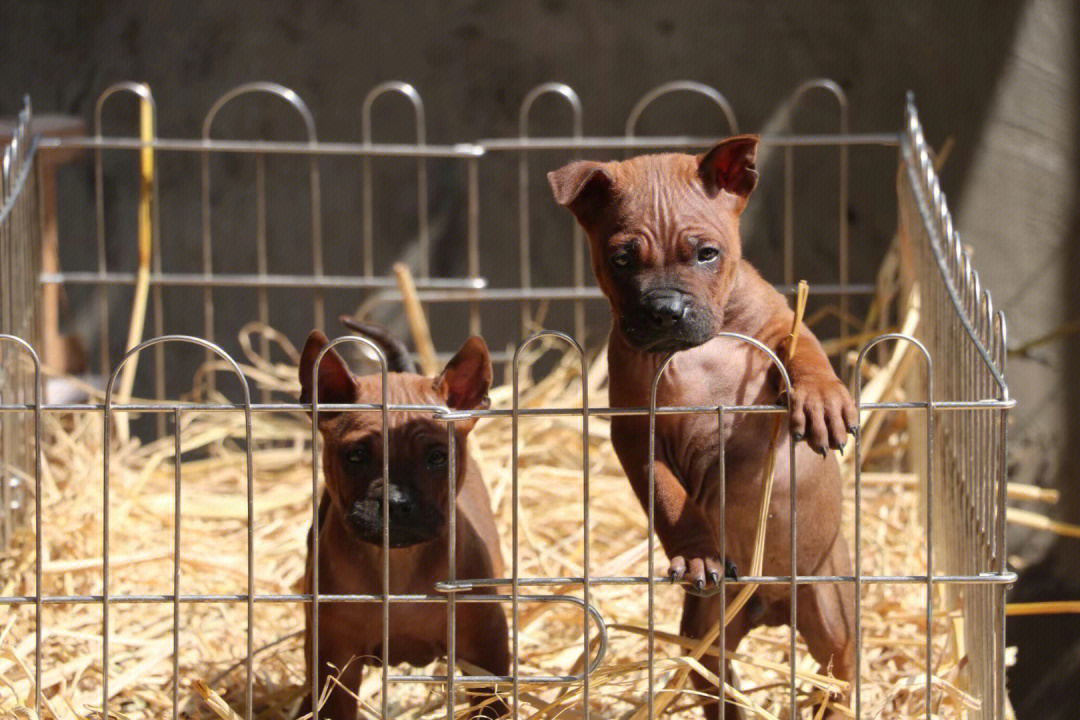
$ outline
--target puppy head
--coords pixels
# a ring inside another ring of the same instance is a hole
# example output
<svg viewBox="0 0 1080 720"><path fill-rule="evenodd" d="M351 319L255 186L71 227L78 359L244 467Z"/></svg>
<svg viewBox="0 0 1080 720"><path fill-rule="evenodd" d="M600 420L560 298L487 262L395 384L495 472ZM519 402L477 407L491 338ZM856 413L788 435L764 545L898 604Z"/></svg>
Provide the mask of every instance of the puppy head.
<svg viewBox="0 0 1080 720"><path fill-rule="evenodd" d="M455 422L455 468L449 468L449 442L447 424L433 419L430 413L390 411L387 422L389 454L384 456L384 432L381 409L350 411L318 411L318 428L323 439L323 467L326 486L334 507L359 540L382 546L383 532L383 500L388 498L390 547L405 547L437 538L445 531L449 494L449 472L455 472L459 489L467 466L466 439L476 419ZM405 373L388 373L388 397L390 404L443 405L453 410L483 409L489 406L488 391L492 381L492 368L487 346L481 338L470 337L436 379ZM319 404L382 404L381 375L354 376L342 358L332 348L325 353L318 367L317 390ZM311 402L315 395L312 383L316 358L329 342L324 334L316 330L310 334L299 364L302 403ZM388 457L389 483L384 489L383 458Z"/></svg>
<svg viewBox="0 0 1080 720"><path fill-rule="evenodd" d="M619 162L577 161L547 175L555 200L570 210L589 236L593 269L599 285L610 303L616 327L634 347L655 352L678 350L699 345L712 338L722 327L723 313L741 256L739 218L757 182L756 159L758 136L745 135L728 138L698 157L684 154L646 155Z"/></svg>

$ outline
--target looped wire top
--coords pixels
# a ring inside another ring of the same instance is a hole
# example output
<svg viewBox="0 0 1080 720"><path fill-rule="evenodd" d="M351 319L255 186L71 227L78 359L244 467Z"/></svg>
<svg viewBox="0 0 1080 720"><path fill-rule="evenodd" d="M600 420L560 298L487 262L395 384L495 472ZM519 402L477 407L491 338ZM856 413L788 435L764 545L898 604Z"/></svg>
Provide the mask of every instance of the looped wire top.
<svg viewBox="0 0 1080 720"><path fill-rule="evenodd" d="M94 118L94 134L98 139L102 139L102 119L104 107L107 101L115 95L126 93L133 94L150 105L156 125L157 109L155 100L148 84L130 81L123 81L110 86L100 93L95 103Z"/></svg>
<svg viewBox="0 0 1080 720"><path fill-rule="evenodd" d="M361 108L361 131L362 141L366 144L372 144L371 109L377 99L383 95L390 93L400 94L409 100L413 108L417 145L424 145L426 141L426 123L424 105L421 97L413 85L402 81L387 81L373 87L365 96Z"/></svg>
<svg viewBox="0 0 1080 720"><path fill-rule="evenodd" d="M553 82L546 82L533 87L525 96L519 109L519 136L524 138L529 136L528 130L529 118L533 105L541 96L549 94L562 96L570 107L572 114L572 127L573 137L583 137L583 112L581 100L577 93L569 86L563 83Z"/></svg>
<svg viewBox="0 0 1080 720"><path fill-rule="evenodd" d="M294 108L304 123L308 142L314 144L317 140L314 118L307 105L297 93L291 89L280 84L271 82L252 82L239 85L228 91L215 101L205 117L202 128L202 140L210 140L212 125L219 111L227 104L238 97L251 94L267 94L278 97Z"/></svg>
<svg viewBox="0 0 1080 720"><path fill-rule="evenodd" d="M239 380L243 396L243 406L245 414L250 418L251 410L251 404L249 384L246 377L235 360L219 345L201 338L187 335L173 334L148 339L127 351L118 362L111 373L106 389L105 404L104 409L107 414L111 409L115 385L122 369L129 359L146 349L153 346L172 342L192 344L210 351L226 362L229 367Z"/></svg>
<svg viewBox="0 0 1080 720"><path fill-rule="evenodd" d="M625 129L626 137L631 138L635 136L638 121L647 107L662 96L676 92L688 92L703 96L711 101L718 107L725 117L730 133L735 135L739 132L735 114L733 109L726 97L713 87L696 81L682 80L668 82L660 85L644 94L633 107L628 117Z"/></svg>
<svg viewBox="0 0 1080 720"><path fill-rule="evenodd" d="M815 90L820 90L834 98L837 104L839 115L839 132L848 133L848 99L845 93L838 83L828 78L816 78L805 81L795 88L783 105L788 131L794 133L794 112L809 93Z"/></svg>

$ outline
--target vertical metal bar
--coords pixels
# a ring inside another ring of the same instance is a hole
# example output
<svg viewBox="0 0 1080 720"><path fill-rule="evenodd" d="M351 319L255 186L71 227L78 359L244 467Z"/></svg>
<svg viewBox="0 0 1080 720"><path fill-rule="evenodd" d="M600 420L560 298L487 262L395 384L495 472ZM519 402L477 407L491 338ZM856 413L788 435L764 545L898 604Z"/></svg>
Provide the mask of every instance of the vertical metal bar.
<svg viewBox="0 0 1080 720"><path fill-rule="evenodd" d="M17 274L5 269L20 267L17 251L18 233L11 222L0 224L0 262L5 271L0 272L0 330L15 330L14 305L12 301L19 294L12 286ZM4 148L0 161L0 205L4 204L12 191L12 175L17 173L18 164L14 159L11 144ZM12 522L8 480L0 474L0 541L6 546L12 538ZM0 417L0 449L18 446L11 438L14 424L10 418ZM18 377L13 377L11 394L17 401L20 384ZM0 350L0 368L8 366L6 350ZM3 398L4 385L0 385L0 399ZM12 461L17 467L20 460L16 457Z"/></svg>
<svg viewBox="0 0 1080 720"><path fill-rule="evenodd" d="M201 181L200 192L201 220L201 241L202 271L205 278L210 279L213 274L213 259L210 196L210 176L208 151L204 150L200 152ZM212 343L215 341L214 330L214 313L212 288L209 283L203 288L203 338ZM215 373L208 373L207 380L209 389L213 390L216 386ZM207 349L205 359L209 360L212 356L212 351Z"/></svg>
<svg viewBox="0 0 1080 720"><path fill-rule="evenodd" d="M798 587L797 546L798 519L797 514L796 469L796 444L792 439L789 431L787 439L789 451L790 538L789 552L791 565L789 622L790 630L789 638L790 646L790 675L789 698L791 710L791 717L797 717L797 704L797 591ZM790 409L788 420L790 424Z"/></svg>
<svg viewBox="0 0 1080 720"><path fill-rule="evenodd" d="M320 542L319 507L320 503L318 486L319 480L319 402L318 381L320 357L313 370L312 386L311 458L311 530L312 534L311 567L312 588L311 625L309 629L311 644L310 669L312 720L319 720L319 680L322 668L319 659L319 612Z"/></svg>
<svg viewBox="0 0 1080 720"><path fill-rule="evenodd" d="M648 577L647 594L647 643L648 679L647 700L648 720L654 720L655 714L654 701L655 667L655 562L654 558L655 546L655 441L656 419L656 382L654 382L649 411L648 448L648 484L647 573ZM672 358L670 354L664 364Z"/></svg>
<svg viewBox="0 0 1080 720"><path fill-rule="evenodd" d="M43 458L42 453L42 406L44 401L42 389L40 361L35 351L27 345L34 364L34 445L35 451L34 474L35 496L35 659L34 672L35 694L34 706L36 715L41 718L42 692L41 682L43 618L42 590L43 574L42 481Z"/></svg>
<svg viewBox="0 0 1080 720"><path fill-rule="evenodd" d="M727 672L726 641L726 607L727 573L726 568L721 572L719 597L720 603L718 647L718 656L719 660L718 671L719 685L718 690L719 718L724 718L726 711L726 691L725 684L729 679ZM726 408L721 404L717 409L718 431L718 459L719 491L721 500L719 520L720 557L726 562L727 558L726 533L726 446L724 428Z"/></svg>
<svg viewBox="0 0 1080 720"><path fill-rule="evenodd" d="M253 537L255 520L254 509L253 434L252 429L251 402L246 382L244 388L245 436L246 497L247 511L247 576L246 619L247 623L246 634L246 674L245 713L246 720L252 720L254 710L253 693L254 671L254 634L255 628L254 615L255 569L254 541Z"/></svg>
<svg viewBox="0 0 1080 720"><path fill-rule="evenodd" d="M95 225L96 231L98 273L105 274L108 269L105 233L103 175L103 166L102 149L94 148ZM100 347L101 373L107 373L110 366L109 337L109 322L108 287L103 285L98 288ZM95 135L101 139L100 115L102 102L99 98L95 120Z"/></svg>
<svg viewBox="0 0 1080 720"><path fill-rule="evenodd" d="M324 262L321 215L321 189L318 163L319 157L313 153L309 160L309 170L311 201L311 223L312 245L313 273L316 278L321 278L324 273ZM313 320L316 327L325 327L325 290L321 287L317 287L314 292L313 305ZM314 132L314 127L313 123L308 126L309 140L309 145L315 145L317 141Z"/></svg>
<svg viewBox="0 0 1080 720"><path fill-rule="evenodd" d="M524 289L531 288L531 253L530 232L528 151L523 150L519 152L518 167L518 194L519 284ZM520 306L521 335L525 336L530 332L531 320L531 308L528 301L523 301ZM523 101L522 109L521 126L519 136L523 138L526 136L527 106ZM526 102L531 98L527 95Z"/></svg>
<svg viewBox="0 0 1080 720"><path fill-rule="evenodd" d="M265 278L268 272L266 199L266 155L260 152L255 155L256 224L256 258L257 272L260 278ZM257 290L258 317L261 324L266 328L269 324L268 289L264 286L260 286ZM265 332L260 332L260 352L263 358L269 358L269 340ZM260 392L263 403L269 402L270 390L264 386Z"/></svg>
<svg viewBox="0 0 1080 720"><path fill-rule="evenodd" d="M784 171L783 175L784 187L783 249L784 283L789 286L794 284L794 230L793 226L794 200L794 181L793 158L794 152L792 146L784 146Z"/></svg>
<svg viewBox="0 0 1080 720"><path fill-rule="evenodd" d="M456 560L457 514L456 509L457 477L456 437L454 420L447 422L448 442L448 486L449 490L448 505L448 581L452 586L456 578ZM447 646L448 650L447 665L447 720L454 720L456 644L456 592L452 591L447 595Z"/></svg>
<svg viewBox="0 0 1080 720"><path fill-rule="evenodd" d="M155 151L153 164L155 175L152 193L152 247L153 251L152 264L154 272L160 275L162 271L162 252L160 220L159 166ZM153 317L154 338L164 335L164 310L162 286L151 278L150 282ZM166 389L164 347L159 345L154 348L154 370L155 398L160 401L164 400ZM164 437L166 429L166 415L157 414L157 437ZM158 137L156 108L153 114L154 125L153 134Z"/></svg>
<svg viewBox="0 0 1080 720"><path fill-rule="evenodd" d="M319 678L322 672L322 666L319 661L319 538L321 529L319 523L319 364L315 363L311 385L314 390L311 394L311 575L311 626L307 629L311 640L311 655L309 660L311 671L311 720L319 720Z"/></svg>
<svg viewBox="0 0 1080 720"><path fill-rule="evenodd" d="M588 372L587 363L583 349L577 346L581 364L582 410L582 463L583 507L583 601L584 605L582 610L583 636L583 720L590 720L590 674L589 668L590 646L589 611L591 603L590 489L589 415Z"/></svg>
<svg viewBox="0 0 1080 720"><path fill-rule="evenodd" d="M479 240L479 163L477 157L470 157L467 161L468 211L467 226L467 272L470 279L476 281L480 275ZM481 321L479 309L479 304L475 301L471 301L469 307L469 331L471 335L481 335Z"/></svg>
<svg viewBox="0 0 1080 720"><path fill-rule="evenodd" d="M109 611L110 607L109 570L110 483L111 433L111 407L113 382L118 375L119 365L113 372L113 380L108 384L103 417L102 433L103 470L102 483L103 492L102 533L102 618L101 622L102 638L102 718L109 718ZM126 355L120 365L126 360Z"/></svg>
<svg viewBox="0 0 1080 720"><path fill-rule="evenodd" d="M388 409L389 404L387 367L385 358L380 356L381 370L381 393L382 475L383 479L382 516L382 620L381 627L382 641L381 690L380 703L382 720L389 720L388 706L389 690L390 596L391 592L390 579L390 538L389 515L389 469L390 455Z"/></svg>
<svg viewBox="0 0 1080 720"><path fill-rule="evenodd" d="M519 472L518 468L519 450L519 430L520 412L518 355L529 340L520 343L512 361L511 460L511 537L512 559L511 567L512 659L512 690L513 720L519 720L520 715L519 698L519 520Z"/></svg>
<svg viewBox="0 0 1080 720"><path fill-rule="evenodd" d="M927 514L927 547L926 630L926 718L930 720L932 713L932 694L933 686L932 680L933 595L933 521L934 515L933 496L934 475L932 466L934 449L934 401L933 360L922 344L916 343L921 348L926 360L927 388L926 411L926 457L927 469L926 498Z"/></svg>
<svg viewBox="0 0 1080 720"><path fill-rule="evenodd" d="M1001 410L999 414L998 467L997 471L998 511L996 532L998 541L997 572L1002 573L1007 571L1007 549L1006 522L1008 438L1008 410ZM997 678L995 720L1003 719L1006 702L1006 664L1005 660L1006 642L1005 628L1006 624L1006 587L1001 587L994 590L999 606L994 646L996 653L996 673ZM1007 360L1007 329L1004 313L1000 311L995 315L996 325L996 336L998 352L997 361L999 369L1004 377ZM1002 401L1010 399L1007 386L1001 394Z"/></svg>
<svg viewBox="0 0 1080 720"><path fill-rule="evenodd" d="M855 491L854 526L855 630L855 686L854 695L855 711L854 720L862 720L862 670L863 666L862 637L862 478L861 470L862 456L861 442L862 418L861 396L862 384L861 363L857 363L854 374L856 415L859 420L856 424L854 438L854 469ZM859 356L865 356L867 349L865 345Z"/></svg>
<svg viewBox="0 0 1080 720"><path fill-rule="evenodd" d="M849 277L849 220L848 216L849 198L849 145L846 141L840 143L839 199L838 218L839 240L839 265L840 307L842 318L840 325L841 344L845 344L848 334L849 297L848 293ZM846 137L849 131L847 102L845 97L840 106L840 133ZM842 373L844 363L841 363Z"/></svg>
<svg viewBox="0 0 1080 720"><path fill-rule="evenodd" d="M181 407L175 406L173 410L174 452L174 527L173 550L173 615L172 634L173 638L172 669L173 674L172 691L172 712L173 720L177 720L179 703L179 661L180 647L179 643L180 597L181 511Z"/></svg>
<svg viewBox="0 0 1080 720"><path fill-rule="evenodd" d="M41 716L42 697L41 676L42 654L42 626L43 622L42 583L43 575L42 562L43 535L42 522L42 468L43 464L42 447L42 416L43 398L40 359L33 347L28 341L13 334L2 333L0 337L0 349L6 348L7 344L15 344L27 352L33 365L34 480L35 506L34 516L35 546L34 577L35 638L34 667L34 711L37 717ZM0 179L0 203L5 200L8 188L5 179ZM0 357L13 357L4 349ZM3 508L5 519L9 508L6 504ZM0 233L5 233L5 227L0 225ZM5 485L7 480L0 478Z"/></svg>
<svg viewBox="0 0 1080 720"><path fill-rule="evenodd" d="M363 276L368 279L374 275L373 240L373 217L372 160L370 156L365 154L361 159L361 185L362 235L361 239L362 265Z"/></svg>
<svg viewBox="0 0 1080 720"><path fill-rule="evenodd" d="M655 561L654 557L655 543L655 465L657 390L662 375L674 357L674 353L669 353L660 364L654 376L650 391L648 446L648 594L647 599L648 621L648 690L647 703L649 720L653 720L655 713L655 583Z"/></svg>

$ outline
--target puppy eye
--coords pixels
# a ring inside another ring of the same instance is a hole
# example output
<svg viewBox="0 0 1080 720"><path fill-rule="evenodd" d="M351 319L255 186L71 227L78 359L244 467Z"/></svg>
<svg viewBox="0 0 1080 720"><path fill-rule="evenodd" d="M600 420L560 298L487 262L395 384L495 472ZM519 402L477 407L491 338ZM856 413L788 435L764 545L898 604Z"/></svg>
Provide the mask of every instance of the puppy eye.
<svg viewBox="0 0 1080 720"><path fill-rule="evenodd" d="M611 256L610 261L615 267L622 268L629 267L631 259L629 253L625 251L621 251Z"/></svg>
<svg viewBox="0 0 1080 720"><path fill-rule="evenodd" d="M697 255L698 262L703 263L713 262L720 254L718 248L707 246L699 249Z"/></svg>
<svg viewBox="0 0 1080 720"><path fill-rule="evenodd" d="M367 448L364 445L359 447L355 447L347 451L345 455L346 462L352 465L363 465L368 461L369 455Z"/></svg>
<svg viewBox="0 0 1080 720"><path fill-rule="evenodd" d="M448 455L446 451L440 448L436 448L429 452L427 459L428 466L434 469L444 467L448 461Z"/></svg>

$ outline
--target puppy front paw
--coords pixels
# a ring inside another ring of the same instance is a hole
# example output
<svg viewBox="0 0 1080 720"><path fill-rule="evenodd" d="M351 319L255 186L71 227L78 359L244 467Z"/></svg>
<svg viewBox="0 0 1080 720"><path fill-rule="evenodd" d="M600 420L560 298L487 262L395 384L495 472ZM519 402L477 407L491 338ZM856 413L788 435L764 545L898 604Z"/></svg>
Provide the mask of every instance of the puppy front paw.
<svg viewBox="0 0 1080 720"><path fill-rule="evenodd" d="M847 434L854 433L858 418L855 406L847 389L834 375L812 378L804 378L795 382L790 399L792 437L796 442L805 438L811 448L825 457L828 448L839 449L845 444Z"/></svg>
<svg viewBox="0 0 1080 720"><path fill-rule="evenodd" d="M696 594L704 594L707 586L718 589L722 575L733 580L738 578L736 565L726 558L721 559L718 552L690 552L672 557L667 574L672 583L687 582L687 591Z"/></svg>

